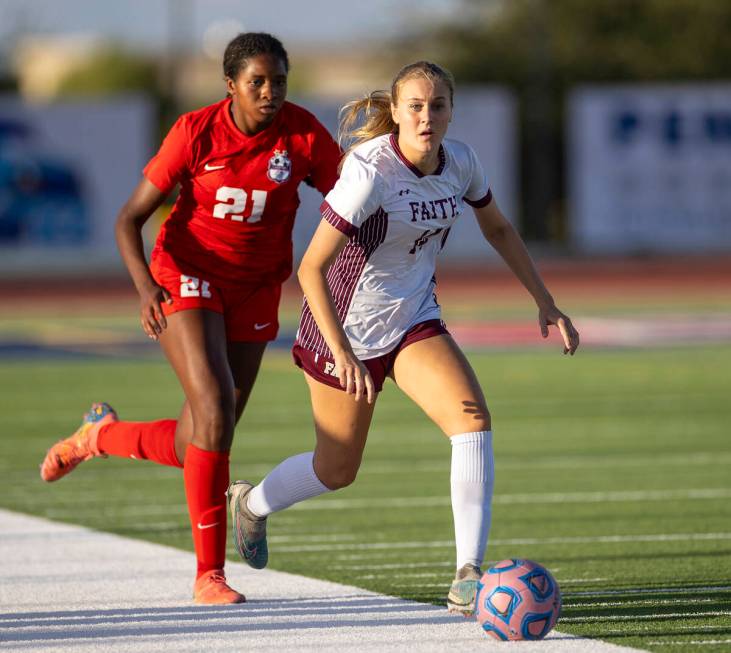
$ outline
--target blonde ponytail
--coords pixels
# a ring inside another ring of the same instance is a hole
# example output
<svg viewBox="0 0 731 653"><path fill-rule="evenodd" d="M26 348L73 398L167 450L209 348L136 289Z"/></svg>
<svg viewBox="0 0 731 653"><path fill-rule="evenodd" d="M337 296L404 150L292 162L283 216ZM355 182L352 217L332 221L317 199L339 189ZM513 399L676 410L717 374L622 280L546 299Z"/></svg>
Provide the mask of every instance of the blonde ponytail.
<svg viewBox="0 0 731 653"><path fill-rule="evenodd" d="M391 94L383 89L371 92L367 97L352 101L343 106L339 113L338 141L343 149L346 150L344 158L360 144L381 135L394 132L396 127L391 115Z"/></svg>

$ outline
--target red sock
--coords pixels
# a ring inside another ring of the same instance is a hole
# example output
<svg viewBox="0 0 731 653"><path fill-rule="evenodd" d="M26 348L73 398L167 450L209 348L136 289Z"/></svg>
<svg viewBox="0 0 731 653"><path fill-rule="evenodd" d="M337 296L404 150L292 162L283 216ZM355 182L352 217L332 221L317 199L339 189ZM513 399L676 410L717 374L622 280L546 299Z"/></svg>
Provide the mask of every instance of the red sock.
<svg viewBox="0 0 731 653"><path fill-rule="evenodd" d="M97 445L102 453L115 456L149 460L164 465L182 468L183 464L179 462L175 452L175 433L177 421L170 419L150 422L131 422L123 421L115 422L101 428L98 436Z"/></svg>
<svg viewBox="0 0 731 653"><path fill-rule="evenodd" d="M198 563L198 578L204 572L214 569L222 569L224 565L227 534L227 510L225 494L229 483L229 452L216 452L203 450L190 443L186 450L184 465L184 480L195 550Z"/></svg>

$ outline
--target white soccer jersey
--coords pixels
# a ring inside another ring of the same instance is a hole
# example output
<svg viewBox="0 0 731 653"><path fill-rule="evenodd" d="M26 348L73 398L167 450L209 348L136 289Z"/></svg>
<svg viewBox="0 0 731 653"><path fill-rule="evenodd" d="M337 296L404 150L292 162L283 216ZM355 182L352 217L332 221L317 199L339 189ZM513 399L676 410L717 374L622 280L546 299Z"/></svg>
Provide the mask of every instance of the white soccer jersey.
<svg viewBox="0 0 731 653"><path fill-rule="evenodd" d="M384 135L366 142L354 149L345 160L340 178L321 206L322 218L351 238L327 273L327 280L339 317L356 356L362 360L378 357L392 350L412 326L430 319L439 319L441 312L434 293L436 257L444 246L451 227L465 208L465 203L478 207L487 205L492 198L487 179L474 151L468 145L446 138L439 151L440 163L434 174L424 176L400 151L395 135ZM309 350L327 356L331 355L305 300L296 343Z"/></svg>

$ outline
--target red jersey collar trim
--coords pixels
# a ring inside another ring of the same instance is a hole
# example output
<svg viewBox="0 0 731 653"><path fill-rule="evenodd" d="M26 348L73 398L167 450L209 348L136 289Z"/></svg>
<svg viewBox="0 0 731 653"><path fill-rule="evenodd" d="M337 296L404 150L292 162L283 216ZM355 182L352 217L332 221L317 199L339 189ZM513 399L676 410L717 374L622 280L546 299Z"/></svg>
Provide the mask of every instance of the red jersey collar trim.
<svg viewBox="0 0 731 653"><path fill-rule="evenodd" d="M417 177L421 178L427 176L422 172L411 162L405 157L398 144L398 140L395 134L391 133L390 136L390 143L393 149L402 163L414 173ZM444 149L443 144L440 145L438 156L439 156L439 163L437 168L431 175L440 175L444 169L446 162L446 155Z"/></svg>

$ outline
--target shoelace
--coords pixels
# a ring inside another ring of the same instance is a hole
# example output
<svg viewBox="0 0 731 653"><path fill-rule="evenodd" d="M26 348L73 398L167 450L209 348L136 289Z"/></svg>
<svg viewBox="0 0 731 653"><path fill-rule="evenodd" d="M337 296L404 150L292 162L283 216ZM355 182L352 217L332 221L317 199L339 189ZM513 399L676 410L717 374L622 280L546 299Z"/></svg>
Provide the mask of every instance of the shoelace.
<svg viewBox="0 0 731 653"><path fill-rule="evenodd" d="M208 582L219 583L221 583L226 584L226 580L225 576L218 574L211 574L208 578Z"/></svg>
<svg viewBox="0 0 731 653"><path fill-rule="evenodd" d="M74 457L77 448L76 443L67 443L61 450L56 452L56 457L58 462L61 467L65 467L69 465Z"/></svg>

